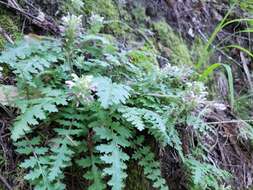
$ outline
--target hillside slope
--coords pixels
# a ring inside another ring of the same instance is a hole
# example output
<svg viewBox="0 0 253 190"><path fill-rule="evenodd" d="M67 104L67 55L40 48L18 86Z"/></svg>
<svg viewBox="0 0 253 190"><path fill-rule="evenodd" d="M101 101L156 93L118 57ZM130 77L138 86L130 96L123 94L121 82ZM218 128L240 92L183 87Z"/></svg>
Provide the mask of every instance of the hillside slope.
<svg viewBox="0 0 253 190"><path fill-rule="evenodd" d="M0 189L32 190L83 189L95 190L104 189L126 190L167 189L177 190L234 189L242 190L251 188L253 184L252 125L252 47L251 40L253 11L251 2L246 0L238 3L232 1L156 0L119 0L19 1L0 1L0 27L1 31L0 46L2 50L0 60Z"/></svg>

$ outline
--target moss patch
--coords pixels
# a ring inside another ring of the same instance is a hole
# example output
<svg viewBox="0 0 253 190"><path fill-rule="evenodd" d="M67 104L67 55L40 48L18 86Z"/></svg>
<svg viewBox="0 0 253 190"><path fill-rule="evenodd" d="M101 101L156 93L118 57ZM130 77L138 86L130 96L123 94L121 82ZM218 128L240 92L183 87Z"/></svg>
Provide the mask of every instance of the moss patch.
<svg viewBox="0 0 253 190"><path fill-rule="evenodd" d="M9 12L0 7L0 25L8 34L13 40L16 40L21 38L22 34L20 33L18 19L13 15ZM6 39L1 35L0 36L0 49L3 49L6 43Z"/></svg>
<svg viewBox="0 0 253 190"><path fill-rule="evenodd" d="M126 15L120 15L121 10L123 13L124 11L122 8L115 4L113 0L84 0L84 15L98 14L99 15L105 18L106 21L110 21L110 23L105 25L104 29L103 27L103 32L106 33L110 33L117 37L126 35L125 34L127 29L125 25L118 22L121 20L120 17Z"/></svg>
<svg viewBox="0 0 253 190"><path fill-rule="evenodd" d="M100 15L108 19L117 19L119 16L119 12L118 14L117 8L114 4L112 0L102 0L104 1L98 0L84 0L84 11L85 13L91 15L89 14L95 13Z"/></svg>
<svg viewBox="0 0 253 190"><path fill-rule="evenodd" d="M173 64L180 65L185 65L185 64L189 65L193 65L190 52L189 49L181 38L175 34L171 27L164 21L158 21L160 22L155 22L153 25L154 30L156 33L156 38L157 36L159 42L158 47L161 52L164 53L164 56L170 58L170 59Z"/></svg>

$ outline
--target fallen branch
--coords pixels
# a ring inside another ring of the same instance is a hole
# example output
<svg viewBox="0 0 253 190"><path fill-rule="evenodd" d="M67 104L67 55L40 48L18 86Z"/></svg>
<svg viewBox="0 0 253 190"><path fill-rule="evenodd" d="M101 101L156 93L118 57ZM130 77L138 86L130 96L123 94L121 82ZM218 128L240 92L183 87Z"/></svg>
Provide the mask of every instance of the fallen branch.
<svg viewBox="0 0 253 190"><path fill-rule="evenodd" d="M211 125L216 124L222 124L237 123L242 123L249 122L253 122L253 120L222 120L224 121L211 122L207 122L205 123Z"/></svg>
<svg viewBox="0 0 253 190"><path fill-rule="evenodd" d="M248 62L245 57L243 53L244 52L240 52L240 55L244 71L249 84L250 89L253 90L253 83L251 79L251 75L249 69L247 65L248 65Z"/></svg>
<svg viewBox="0 0 253 190"><path fill-rule="evenodd" d="M60 31L59 27L55 21L50 17L44 13L39 9L36 9L34 6L32 9L35 13L36 11L36 15L29 13L29 10L26 10L21 7L15 0L2 1L0 0L0 4L6 7L14 10L25 17L26 18L34 24L39 27L54 34L59 34Z"/></svg>
<svg viewBox="0 0 253 190"><path fill-rule="evenodd" d="M13 7L15 7L21 10L21 6L20 8L19 4L16 4L18 3L14 0L8 0L8 4Z"/></svg>
<svg viewBox="0 0 253 190"><path fill-rule="evenodd" d="M11 38L4 29L0 26L0 33L9 43L14 44L13 40Z"/></svg>
<svg viewBox="0 0 253 190"><path fill-rule="evenodd" d="M13 189L4 177L0 174L0 181L5 185L8 190L13 190Z"/></svg>

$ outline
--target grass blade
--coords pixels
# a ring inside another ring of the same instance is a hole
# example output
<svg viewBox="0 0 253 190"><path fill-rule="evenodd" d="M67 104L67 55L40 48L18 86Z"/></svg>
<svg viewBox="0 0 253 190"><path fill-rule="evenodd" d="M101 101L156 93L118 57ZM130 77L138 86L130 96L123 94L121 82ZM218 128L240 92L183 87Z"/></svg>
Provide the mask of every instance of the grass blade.
<svg viewBox="0 0 253 190"><path fill-rule="evenodd" d="M230 94L230 105L233 110L235 100L234 91L233 76L231 67L229 65L220 63L216 63L214 64L213 64L206 68L202 74L200 76L200 80L204 80L218 68L221 67L223 67L226 71L228 79L229 90Z"/></svg>

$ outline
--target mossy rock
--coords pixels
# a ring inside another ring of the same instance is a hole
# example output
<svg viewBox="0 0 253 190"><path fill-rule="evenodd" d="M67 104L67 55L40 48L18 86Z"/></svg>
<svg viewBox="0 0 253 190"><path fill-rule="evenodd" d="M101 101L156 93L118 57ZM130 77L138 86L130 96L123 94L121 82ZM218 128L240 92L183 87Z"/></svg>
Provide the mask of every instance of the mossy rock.
<svg viewBox="0 0 253 190"><path fill-rule="evenodd" d="M7 33L11 38L11 39L16 40L21 38L22 36L22 35L19 28L20 24L19 21L15 15L14 15L10 12L5 10L5 8L0 7L0 27L2 27ZM0 49L3 49L6 43L6 39L1 35L0 36Z"/></svg>
<svg viewBox="0 0 253 190"><path fill-rule="evenodd" d="M181 37L176 34L173 30L167 23L166 21L161 21L153 23L153 28L156 33L156 40L161 43L159 45L158 43L158 48L161 52L165 54L164 56L169 58L173 64L181 66L184 65L194 66L191 58L191 53L189 49L186 44Z"/></svg>

